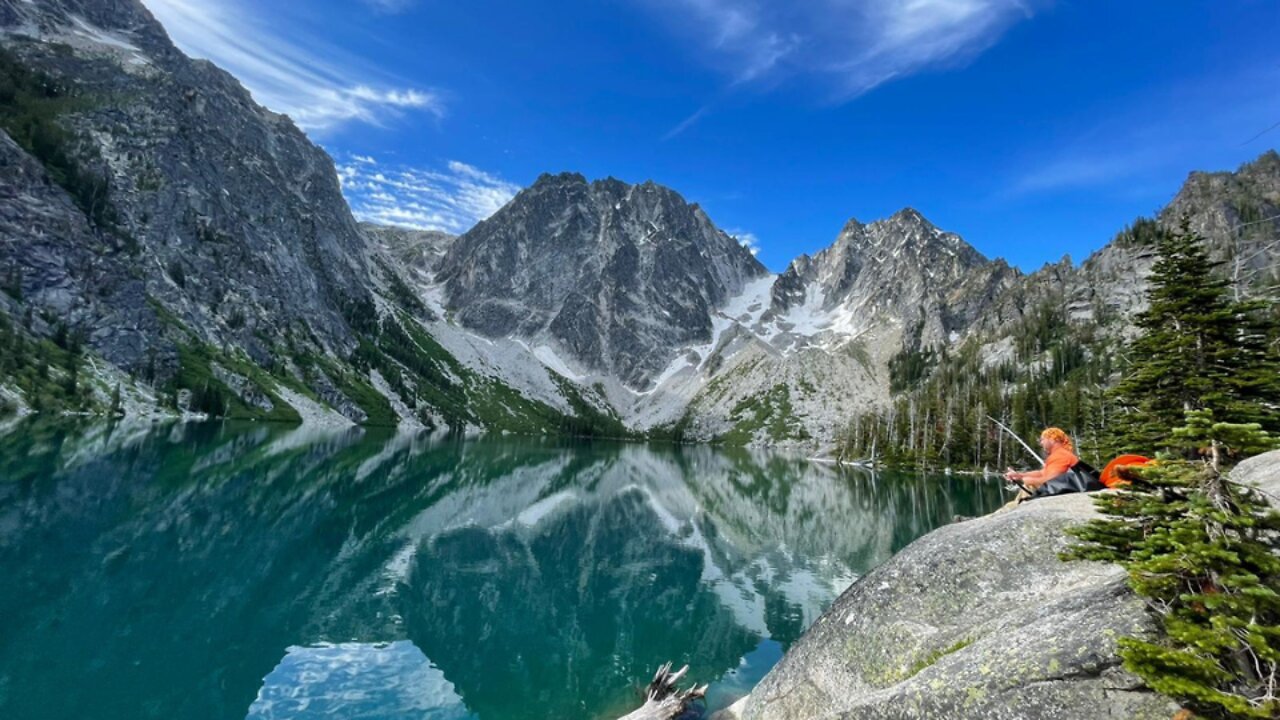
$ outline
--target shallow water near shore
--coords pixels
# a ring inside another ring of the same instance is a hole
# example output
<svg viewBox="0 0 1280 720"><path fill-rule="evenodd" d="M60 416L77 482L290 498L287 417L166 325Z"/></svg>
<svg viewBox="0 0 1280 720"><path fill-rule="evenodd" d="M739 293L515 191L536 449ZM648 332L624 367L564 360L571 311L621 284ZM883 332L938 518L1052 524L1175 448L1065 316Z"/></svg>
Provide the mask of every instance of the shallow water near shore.
<svg viewBox="0 0 1280 720"><path fill-rule="evenodd" d="M319 431L261 424L116 425L26 421L5 427L0 441L0 718L405 718L506 720L615 717L638 706L640 688L666 660L690 664L690 679L711 684L707 706L721 708L751 688L845 587L915 538L959 516L989 512L1005 499L999 482L980 478L867 473L771 452L705 447L497 438L466 441L372 430Z"/></svg>

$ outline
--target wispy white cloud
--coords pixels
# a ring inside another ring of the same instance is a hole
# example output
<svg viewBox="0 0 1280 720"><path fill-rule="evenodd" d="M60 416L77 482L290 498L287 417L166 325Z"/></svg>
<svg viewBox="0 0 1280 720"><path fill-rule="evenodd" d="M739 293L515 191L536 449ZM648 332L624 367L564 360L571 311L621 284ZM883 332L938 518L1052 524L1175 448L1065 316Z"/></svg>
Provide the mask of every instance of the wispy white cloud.
<svg viewBox="0 0 1280 720"><path fill-rule="evenodd" d="M760 240L756 234L740 229L727 229L725 232L738 241L741 245L749 250L752 255L757 255L760 251Z"/></svg>
<svg viewBox="0 0 1280 720"><path fill-rule="evenodd" d="M387 165L370 156L352 155L339 162L338 171L343 191L354 213L359 219L375 223L429 230L439 230L456 234L464 232L502 207L520 190L519 186L463 162L450 161L441 169L425 169L393 164Z"/></svg>
<svg viewBox="0 0 1280 720"><path fill-rule="evenodd" d="M854 21L844 27L860 39L852 53L844 57L835 55L826 69L842 79L842 91L849 96L859 95L885 82L933 68L963 65L994 45L1009 27L1032 16L1036 6L1035 0L868 0L864 2L834 1L830 4L840 9L847 8Z"/></svg>
<svg viewBox="0 0 1280 720"><path fill-rule="evenodd" d="M673 19L673 27L702 43L711 61L728 73L735 85L754 81L777 80L790 75L817 76L830 83L836 100L849 100L893 79L936 68L965 64L995 43L1010 26L1033 15L1035 9L1049 0L809 0L639 0Z"/></svg>
<svg viewBox="0 0 1280 720"><path fill-rule="evenodd" d="M1006 199L1081 190L1110 192L1118 197L1167 193L1170 177L1178 177L1193 168L1224 169L1253 158L1271 146L1257 130L1280 116L1280 91L1280 67L1242 67L1235 72L1185 80L1109 103L1104 114L1091 109L1084 113L1075 132L1054 139L1052 144L1020 153L996 197Z"/></svg>
<svg viewBox="0 0 1280 720"><path fill-rule="evenodd" d="M1041 164L1026 170L1011 183L1007 194L1013 196L1060 190L1099 186L1125 179L1148 170L1152 163L1159 163L1164 156L1162 152L1152 152L1150 147L1137 150L1099 153L1095 152L1081 152L1075 155L1055 155Z"/></svg>
<svg viewBox="0 0 1280 720"><path fill-rule="evenodd" d="M735 65L733 69L735 82L747 82L769 72L782 59L797 49L801 40L797 35L782 32L766 22L764 7L758 4L729 0L661 0L661 4L681 6L685 17L689 16L709 31L705 37L711 48L734 57Z"/></svg>
<svg viewBox="0 0 1280 720"><path fill-rule="evenodd" d="M403 13L417 4L417 0L363 0L364 3L379 13L391 14Z"/></svg>
<svg viewBox="0 0 1280 720"><path fill-rule="evenodd" d="M302 129L320 133L354 121L376 125L409 112L421 112L441 117L445 104L436 92L419 88L397 87L376 70L358 69L360 63L295 32L284 32L255 13L251 5L234 0L143 0L177 45L189 55L209 59L238 78L264 106L289 115Z"/></svg>
<svg viewBox="0 0 1280 720"><path fill-rule="evenodd" d="M694 125L704 116L710 111L712 106L709 102L687 117L662 136L663 141L669 140L681 134Z"/></svg>

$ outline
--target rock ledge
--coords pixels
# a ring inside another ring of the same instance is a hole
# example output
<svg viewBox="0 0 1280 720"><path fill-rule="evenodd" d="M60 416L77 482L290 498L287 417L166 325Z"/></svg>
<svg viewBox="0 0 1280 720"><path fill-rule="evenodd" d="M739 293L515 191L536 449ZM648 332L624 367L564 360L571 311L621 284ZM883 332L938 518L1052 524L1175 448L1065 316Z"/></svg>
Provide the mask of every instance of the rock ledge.
<svg viewBox="0 0 1280 720"><path fill-rule="evenodd" d="M1120 636L1149 634L1153 627L1140 599L1127 590L1123 569L1102 563L1060 561L1058 555L1072 540L1063 530L1096 516L1090 497L1077 495L1035 501L1019 508L944 527L922 538L848 589L751 693L721 716L733 720L795 720L815 718L914 718L957 717L981 719L1170 718L1178 708L1174 702L1144 689L1139 681L1120 666L1115 643Z"/></svg>

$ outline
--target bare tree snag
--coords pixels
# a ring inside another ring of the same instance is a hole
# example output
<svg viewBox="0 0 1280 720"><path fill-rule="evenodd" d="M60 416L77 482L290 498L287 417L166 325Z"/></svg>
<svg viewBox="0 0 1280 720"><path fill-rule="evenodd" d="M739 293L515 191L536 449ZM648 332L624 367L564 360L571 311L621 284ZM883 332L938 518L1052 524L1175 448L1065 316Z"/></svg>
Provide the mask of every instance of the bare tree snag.
<svg viewBox="0 0 1280 720"><path fill-rule="evenodd" d="M689 704L705 695L708 686L694 686L687 690L680 690L675 686L688 670L687 665L676 672L671 672L671 663L669 662L659 668L647 690L645 703L638 709L624 716L618 720L672 720L678 717L688 709Z"/></svg>

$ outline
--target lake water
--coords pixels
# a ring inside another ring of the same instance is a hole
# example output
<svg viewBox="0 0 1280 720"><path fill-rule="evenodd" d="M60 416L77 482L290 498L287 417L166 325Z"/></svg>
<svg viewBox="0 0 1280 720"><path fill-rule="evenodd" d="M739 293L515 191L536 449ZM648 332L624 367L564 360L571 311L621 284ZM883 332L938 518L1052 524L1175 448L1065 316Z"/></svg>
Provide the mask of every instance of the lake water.
<svg viewBox="0 0 1280 720"><path fill-rule="evenodd" d="M147 427L22 423L0 434L0 719L405 718L506 720L615 717L639 705L639 689L665 660L691 664L691 678L712 684L707 704L714 710L749 690L843 589L915 538L954 517L990 511L1005 499L998 482L973 478L872 474L816 464L782 454L702 447L493 440L462 441L361 430L328 433L259 424Z"/></svg>

